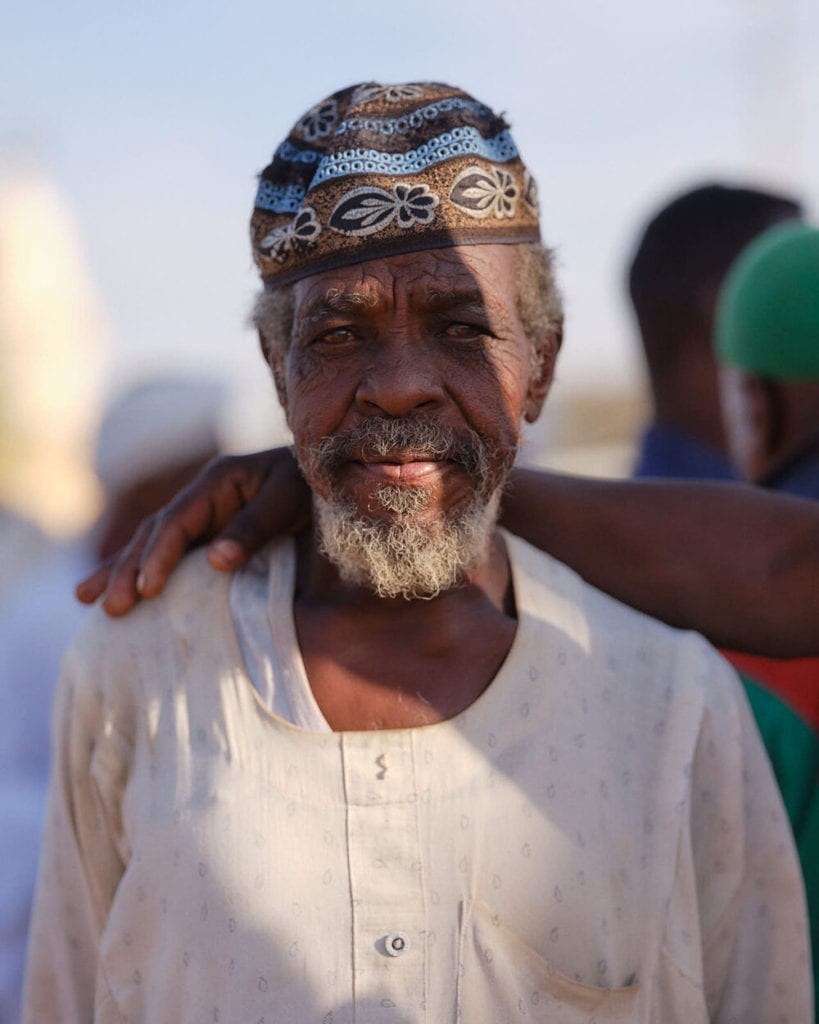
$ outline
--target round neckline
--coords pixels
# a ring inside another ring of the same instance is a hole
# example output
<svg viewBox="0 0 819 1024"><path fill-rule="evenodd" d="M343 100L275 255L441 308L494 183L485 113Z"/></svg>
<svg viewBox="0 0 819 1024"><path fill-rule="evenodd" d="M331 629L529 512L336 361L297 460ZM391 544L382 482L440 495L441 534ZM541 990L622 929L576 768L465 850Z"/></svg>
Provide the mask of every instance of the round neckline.
<svg viewBox="0 0 819 1024"><path fill-rule="evenodd" d="M500 528L506 546L517 617L516 631L508 652L497 673L481 694L467 707L452 718L422 725L376 730L333 730L321 731L305 727L289 721L278 714L265 702L253 682L244 660L229 607L229 580L225 593L229 625L229 655L240 666L244 683L252 692L252 697L270 724L294 734L326 741L329 737L346 738L346 742L355 742L357 738L409 733L430 736L437 730L444 734L455 728L462 732L486 715L494 722L503 720L501 714L491 715L491 708L503 690L507 690L506 680L515 672L532 627L527 591L519 563L519 539ZM274 585L281 594L289 594L289 599L276 602L277 614L273 615L270 575L268 570L268 601L266 613L274 637L289 645L289 668L299 676L299 685L304 687L319 714L324 718L310 686L296 632L293 605L296 565L295 540L287 535L273 543L266 551L268 565L275 559L280 559Z"/></svg>

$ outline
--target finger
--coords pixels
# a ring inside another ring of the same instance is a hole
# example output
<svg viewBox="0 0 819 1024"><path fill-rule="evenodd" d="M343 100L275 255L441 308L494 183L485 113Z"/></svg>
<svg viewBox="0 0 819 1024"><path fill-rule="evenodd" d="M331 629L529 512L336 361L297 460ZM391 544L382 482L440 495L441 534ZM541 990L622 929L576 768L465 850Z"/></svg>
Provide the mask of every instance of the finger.
<svg viewBox="0 0 819 1024"><path fill-rule="evenodd" d="M281 497L277 494L275 482L268 481L262 487L251 503L240 509L209 548L208 559L216 569L230 571L242 565L269 540L289 527L290 516L282 507Z"/></svg>
<svg viewBox="0 0 819 1024"><path fill-rule="evenodd" d="M140 594L145 597L154 597L161 593L174 569L189 549L214 537L218 529L227 523L258 488L258 479L248 472L246 465L237 460L221 459L211 464L155 517L151 531L143 550L138 585Z"/></svg>
<svg viewBox="0 0 819 1024"><path fill-rule="evenodd" d="M115 557L109 572L109 578L102 604L103 609L109 616L116 617L126 614L137 604L141 596L137 587L142 551L152 528L152 516L140 524L128 545Z"/></svg>
<svg viewBox="0 0 819 1024"><path fill-rule="evenodd" d="M75 595L79 601L85 604L93 604L105 591L108 585L112 568L117 558L116 554L108 558L90 574L78 582L75 588Z"/></svg>
<svg viewBox="0 0 819 1024"><path fill-rule="evenodd" d="M229 572L234 571L240 567L254 554L252 545L248 545L221 535L208 546L208 560L211 566L220 571Z"/></svg>
<svg viewBox="0 0 819 1024"><path fill-rule="evenodd" d="M164 589L170 576L187 551L197 543L203 543L213 533L209 526L211 520L206 508L204 512L199 509L201 502L197 502L194 509L186 508L180 514L184 515L184 522L175 517L171 510L159 517L144 548L137 578L137 589L142 597L153 598L159 595Z"/></svg>
<svg viewBox="0 0 819 1024"><path fill-rule="evenodd" d="M256 511L222 537L225 544L217 550L214 563L217 568L236 568L272 534L292 529L300 508L308 503L306 489L288 449L275 449L244 456L224 456L213 461L162 510L142 522L130 544L108 565L104 565L83 583L83 593L98 595L105 588L104 609L111 615L125 615L142 597L151 598L161 593L175 567L190 548L213 538L249 502L253 502L262 489L266 494ZM301 519L306 522L307 516L301 511Z"/></svg>

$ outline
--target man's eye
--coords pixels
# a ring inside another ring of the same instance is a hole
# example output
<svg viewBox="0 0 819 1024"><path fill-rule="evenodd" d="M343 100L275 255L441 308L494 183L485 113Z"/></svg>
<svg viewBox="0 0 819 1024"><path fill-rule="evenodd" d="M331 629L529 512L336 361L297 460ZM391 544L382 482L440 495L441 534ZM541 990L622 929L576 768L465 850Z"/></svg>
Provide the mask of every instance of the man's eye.
<svg viewBox="0 0 819 1024"><path fill-rule="evenodd" d="M337 327L325 331L318 335L314 340L313 344L321 344L329 346L337 346L347 344L355 340L355 334L351 328L343 327Z"/></svg>
<svg viewBox="0 0 819 1024"><path fill-rule="evenodd" d="M485 336L488 332L486 328L478 325L464 322L452 322L446 326L445 333L447 337L457 340L474 340Z"/></svg>

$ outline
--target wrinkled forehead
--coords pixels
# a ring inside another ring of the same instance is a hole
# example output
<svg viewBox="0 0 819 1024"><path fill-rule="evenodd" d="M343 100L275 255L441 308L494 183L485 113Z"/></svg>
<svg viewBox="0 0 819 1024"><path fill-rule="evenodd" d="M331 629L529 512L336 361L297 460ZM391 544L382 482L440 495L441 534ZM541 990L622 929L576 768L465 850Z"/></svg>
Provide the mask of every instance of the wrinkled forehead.
<svg viewBox="0 0 819 1024"><path fill-rule="evenodd" d="M293 288L296 316L310 316L317 312L347 311L355 305L393 307L400 305L416 308L456 306L468 304L499 308L506 304L515 305L517 301L516 259L514 247L502 245L474 245L426 250L415 253L394 255L356 263L307 276L294 283Z"/></svg>

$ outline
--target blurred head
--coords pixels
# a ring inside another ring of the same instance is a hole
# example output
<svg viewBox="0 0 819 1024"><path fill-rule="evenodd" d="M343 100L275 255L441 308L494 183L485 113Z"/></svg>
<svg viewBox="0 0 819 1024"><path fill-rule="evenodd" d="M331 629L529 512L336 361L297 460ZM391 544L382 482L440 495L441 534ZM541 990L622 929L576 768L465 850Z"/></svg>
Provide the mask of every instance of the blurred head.
<svg viewBox="0 0 819 1024"><path fill-rule="evenodd" d="M265 286L254 316L295 440L296 453L316 497L322 544L343 575L386 596L426 597L455 584L485 554L502 487L518 446L521 419L537 417L550 380L563 321L549 256L540 243L535 184L519 157L505 121L465 92L433 82L387 86L367 83L337 92L301 117L262 176L251 226L253 252Z"/></svg>
<svg viewBox="0 0 819 1024"><path fill-rule="evenodd" d="M209 460L220 453L219 423L225 398L223 385L210 379L166 377L142 382L128 389L112 401L105 412L97 435L95 469L105 494L105 508L96 535L98 557L104 558L123 547L143 519L166 504Z"/></svg>
<svg viewBox="0 0 819 1024"><path fill-rule="evenodd" d="M815 444L819 435L819 229L805 225L781 225L766 232L749 245L732 266L720 293L717 309L715 337L729 446L736 465L748 479L759 482Z"/></svg>
<svg viewBox="0 0 819 1024"><path fill-rule="evenodd" d="M640 237L629 268L628 285L644 349L659 420L676 416L677 424L718 449L722 448L716 369L712 350L714 305L720 285L733 260L753 238L774 224L802 217L800 204L790 198L753 189L709 183L678 196L653 216Z"/></svg>

